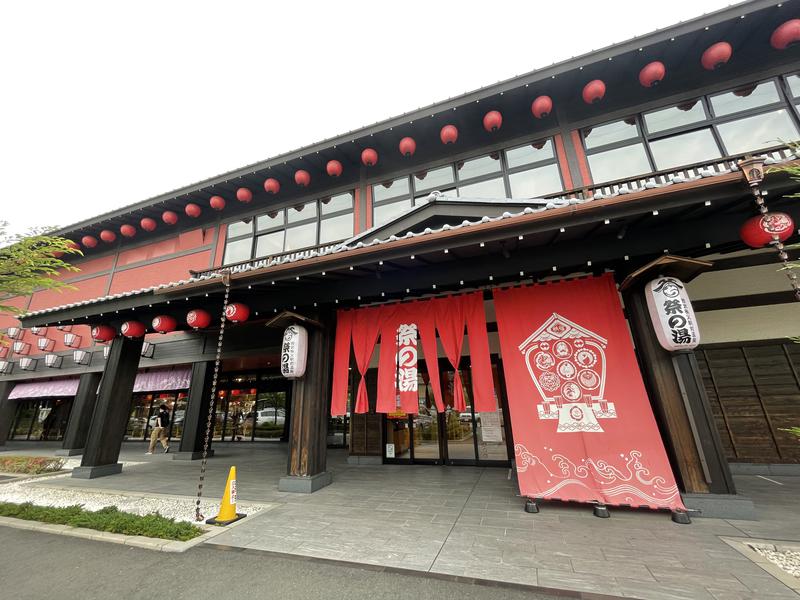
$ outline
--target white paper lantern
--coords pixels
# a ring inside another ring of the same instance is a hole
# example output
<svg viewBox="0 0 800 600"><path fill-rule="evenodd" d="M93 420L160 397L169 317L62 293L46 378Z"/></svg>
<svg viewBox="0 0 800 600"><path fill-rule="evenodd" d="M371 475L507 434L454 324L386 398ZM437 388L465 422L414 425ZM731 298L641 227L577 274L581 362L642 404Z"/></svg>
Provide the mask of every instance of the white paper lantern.
<svg viewBox="0 0 800 600"><path fill-rule="evenodd" d="M287 327L284 333L281 349L281 374L289 379L296 379L303 376L306 369L308 345L308 335L307 331L304 327L295 324Z"/></svg>
<svg viewBox="0 0 800 600"><path fill-rule="evenodd" d="M700 334L695 315L684 283L673 277L660 277L649 282L645 287L646 302L657 338L661 346L667 351L692 350L700 343Z"/></svg>

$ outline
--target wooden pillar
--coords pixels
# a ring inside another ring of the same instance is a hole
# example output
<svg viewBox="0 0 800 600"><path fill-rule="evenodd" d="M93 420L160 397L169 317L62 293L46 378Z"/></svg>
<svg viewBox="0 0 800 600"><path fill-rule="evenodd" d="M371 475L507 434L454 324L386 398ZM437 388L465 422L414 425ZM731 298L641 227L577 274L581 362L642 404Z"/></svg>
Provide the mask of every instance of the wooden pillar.
<svg viewBox="0 0 800 600"><path fill-rule="evenodd" d="M215 363L211 361L201 361L192 364L189 394L184 420L184 427L180 443L179 452L172 457L176 460L193 460L202 458L203 447L206 433L209 407L211 400L211 388ZM214 451L209 448L208 456L212 456ZM210 445L213 434L208 441Z"/></svg>
<svg viewBox="0 0 800 600"><path fill-rule="evenodd" d="M78 388L74 399L61 450L57 451L55 455L68 456L83 454L96 403L98 388L101 379L102 373L98 372L85 373L80 376Z"/></svg>
<svg viewBox="0 0 800 600"><path fill-rule="evenodd" d="M692 353L670 353L663 349L658 342L650 319L642 284L631 287L625 294L625 304L649 396L672 464L683 492L701 494L735 494L735 488L716 428L696 361Z"/></svg>
<svg viewBox="0 0 800 600"><path fill-rule="evenodd" d="M10 434L10 430L13 422L16 411L16 402L8 398L15 385L14 381L2 381L0 384L0 446L4 446Z"/></svg>
<svg viewBox="0 0 800 600"><path fill-rule="evenodd" d="M292 416L290 425L287 475L279 480L279 491L311 493L331 483L333 475L326 470L328 409L331 390L331 380L333 353L333 334L334 320L331 314L328 319L322 320L322 327L308 326L308 353L306 373L302 378L294 381L292 392Z"/></svg>
<svg viewBox="0 0 800 600"><path fill-rule="evenodd" d="M81 465L73 470L72 477L87 479L120 473L123 466L117 462L130 414L130 405L134 383L138 368L143 342L142 338L134 339L123 337L118 337L113 340L101 381L94 412Z"/></svg>

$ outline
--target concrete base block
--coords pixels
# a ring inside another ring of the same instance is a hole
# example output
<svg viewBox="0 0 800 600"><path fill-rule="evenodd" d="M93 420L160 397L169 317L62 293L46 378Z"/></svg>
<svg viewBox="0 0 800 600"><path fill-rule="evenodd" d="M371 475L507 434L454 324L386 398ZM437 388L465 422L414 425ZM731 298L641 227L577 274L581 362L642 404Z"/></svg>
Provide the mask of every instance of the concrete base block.
<svg viewBox="0 0 800 600"><path fill-rule="evenodd" d="M203 452L178 452L173 454L172 453L173 460L182 460L186 461L197 460L201 460ZM210 448L206 457L210 458L214 456L214 450Z"/></svg>
<svg viewBox="0 0 800 600"><path fill-rule="evenodd" d="M352 455L347 457L347 463L353 465L379 465L383 464L383 460L381 456L360 456Z"/></svg>
<svg viewBox="0 0 800 600"><path fill-rule="evenodd" d="M75 448L71 449L60 449L55 451L55 456L69 456L82 455L84 452L84 448Z"/></svg>
<svg viewBox="0 0 800 600"><path fill-rule="evenodd" d="M306 493L312 493L332 483L332 473L327 471L309 477L289 476L282 477L279 481L278 489L283 492Z"/></svg>
<svg viewBox="0 0 800 600"><path fill-rule="evenodd" d="M735 475L747 475L800 476L800 464L778 464L756 463L729 463L731 473Z"/></svg>
<svg viewBox="0 0 800 600"><path fill-rule="evenodd" d="M120 473L122 470L122 463L115 463L113 464L94 466L82 466L74 468L72 472L72 478L89 479L97 478Z"/></svg>
<svg viewBox="0 0 800 600"><path fill-rule="evenodd" d="M685 505L690 511L698 509L699 513L690 512L692 518L702 517L742 520L758 520L754 504L750 498L740 495L706 494L688 494L681 494Z"/></svg>

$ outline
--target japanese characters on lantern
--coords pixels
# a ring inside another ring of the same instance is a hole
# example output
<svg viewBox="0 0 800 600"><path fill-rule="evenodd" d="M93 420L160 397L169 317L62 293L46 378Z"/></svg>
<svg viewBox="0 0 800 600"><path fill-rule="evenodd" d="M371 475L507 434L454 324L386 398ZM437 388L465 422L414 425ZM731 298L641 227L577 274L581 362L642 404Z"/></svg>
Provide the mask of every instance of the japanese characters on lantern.
<svg viewBox="0 0 800 600"><path fill-rule="evenodd" d="M700 336L696 318L683 282L676 278L670 277L660 277L649 282L645 287L645 295L650 315L659 344L667 351L690 350L696 347L700 342Z"/></svg>
<svg viewBox="0 0 800 600"><path fill-rule="evenodd" d="M299 325L289 325L284 332L281 350L281 374L288 379L294 379L302 377L305 373L307 360L308 338L307 330L303 327Z"/></svg>

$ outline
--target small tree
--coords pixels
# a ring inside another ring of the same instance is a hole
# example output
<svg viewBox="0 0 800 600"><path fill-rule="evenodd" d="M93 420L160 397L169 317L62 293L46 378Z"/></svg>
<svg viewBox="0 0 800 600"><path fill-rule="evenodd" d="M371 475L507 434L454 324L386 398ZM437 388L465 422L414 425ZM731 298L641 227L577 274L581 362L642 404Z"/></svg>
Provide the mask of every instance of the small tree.
<svg viewBox="0 0 800 600"><path fill-rule="evenodd" d="M61 237L49 235L53 228L35 228L24 234L12 234L7 231L8 223L0 220L0 312L13 315L21 313L24 309L7 304L10 299L19 296L27 296L40 289L56 289L73 288L60 279L61 272L75 272L80 270L61 258L68 254L83 254L72 241Z"/></svg>

